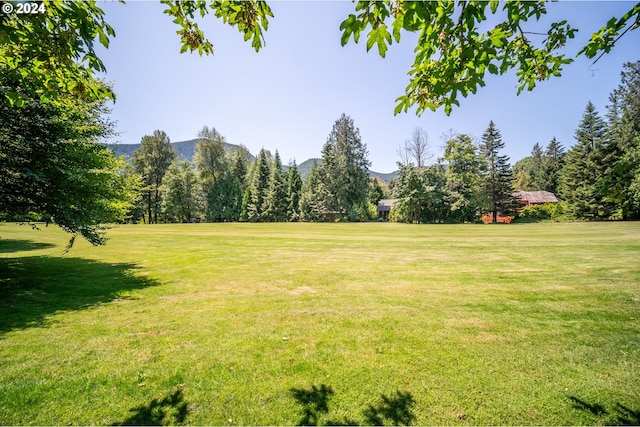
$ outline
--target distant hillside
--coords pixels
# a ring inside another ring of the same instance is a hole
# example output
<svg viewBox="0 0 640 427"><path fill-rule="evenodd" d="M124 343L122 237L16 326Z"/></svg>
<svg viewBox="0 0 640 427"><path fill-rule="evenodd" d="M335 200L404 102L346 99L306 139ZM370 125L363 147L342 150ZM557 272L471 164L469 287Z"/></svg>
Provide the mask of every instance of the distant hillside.
<svg viewBox="0 0 640 427"><path fill-rule="evenodd" d="M397 176L397 171L396 171L389 173L379 173L374 171L370 171L369 174L373 177L377 177L383 181L383 182L388 183L392 180Z"/></svg>
<svg viewBox="0 0 640 427"><path fill-rule="evenodd" d="M297 165L298 170L302 179L305 179L306 177L310 172L313 165L314 164L319 164L322 160L318 158L311 158L313 159L309 159L302 163Z"/></svg>
<svg viewBox="0 0 640 427"><path fill-rule="evenodd" d="M176 150L180 160L193 160L195 150L195 146L199 139L194 139L190 140L170 143ZM109 148L113 150L117 155L124 155L126 160L130 160L134 151L140 148L141 144L110 144ZM311 158L297 165L300 174L303 179L310 173L312 165L321 161L319 158ZM378 177L383 181L388 183L396 176L397 172L387 173L382 173L370 171L370 176ZM237 145L225 143L225 150L234 151L240 147ZM252 160L255 160L255 156L252 155ZM283 168L287 168L286 164Z"/></svg>
<svg viewBox="0 0 640 427"><path fill-rule="evenodd" d="M171 143L177 152L180 160L193 160L196 144L199 139L193 139L191 140L175 142ZM109 147L118 155L124 155L126 160L130 160L134 151L140 148L141 144L110 144ZM237 145L225 143L225 149L229 151L234 151L240 147ZM254 160L255 156L252 156L252 160Z"/></svg>
<svg viewBox="0 0 640 427"><path fill-rule="evenodd" d="M313 164L319 164L322 160L318 158L313 158L305 161L297 166L300 174L304 180L310 172ZM387 173L381 173L373 171L369 171L369 175L373 177L378 177L384 182L389 183L392 179L396 177L397 172Z"/></svg>

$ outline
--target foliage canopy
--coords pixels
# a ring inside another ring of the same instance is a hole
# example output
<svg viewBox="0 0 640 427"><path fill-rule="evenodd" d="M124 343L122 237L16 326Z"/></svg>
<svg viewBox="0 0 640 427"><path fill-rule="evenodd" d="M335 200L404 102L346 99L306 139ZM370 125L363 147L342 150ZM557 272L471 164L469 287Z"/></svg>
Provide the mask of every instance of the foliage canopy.
<svg viewBox="0 0 640 427"><path fill-rule="evenodd" d="M352 40L357 43L365 32L367 51L375 47L383 58L391 44L400 42L403 33L416 33L418 37L414 62L409 72L410 79L404 94L398 98L395 113L404 112L415 106L417 114L443 107L447 114L465 97L484 86L486 73L500 75L514 69L519 79L518 93L525 89L532 90L538 82L560 75L563 67L574 60L561 50L577 31L567 20L555 22L542 29L534 27L548 13L545 1L427 1L386 0L356 2L355 9L340 25L342 45ZM107 47L115 34L95 1L71 2L44 0L47 13L25 16L0 14L0 74L3 80L20 82L28 75L38 76L29 91L46 99L59 99L59 93L84 93L98 98L113 94L91 79L94 72L105 70L94 49L95 40ZM201 55L213 54L213 45L196 22L210 13L227 24L236 27L257 52L265 45L264 34L274 13L265 1L198 0L194 1L161 0L166 7L164 12L172 17L181 41L181 52L197 52ZM636 3L623 16L610 18L578 53L592 58L610 51L621 36L638 27L640 20L640 3ZM13 90L4 94L14 103L22 104L24 98L21 91ZM495 25L486 26L489 15L500 21Z"/></svg>
<svg viewBox="0 0 640 427"><path fill-rule="evenodd" d="M124 220L133 200L134 178L128 178L120 172L125 164L121 159L117 159L109 149L98 141L109 135L111 130L110 123L102 119L106 107L103 101L80 101L55 105L51 103L42 103L38 99L26 101L22 108L15 108L1 89L0 100L0 194L0 217L16 220L40 220L53 221L66 231L75 235L80 234L94 245L105 243L104 230L101 224Z"/></svg>

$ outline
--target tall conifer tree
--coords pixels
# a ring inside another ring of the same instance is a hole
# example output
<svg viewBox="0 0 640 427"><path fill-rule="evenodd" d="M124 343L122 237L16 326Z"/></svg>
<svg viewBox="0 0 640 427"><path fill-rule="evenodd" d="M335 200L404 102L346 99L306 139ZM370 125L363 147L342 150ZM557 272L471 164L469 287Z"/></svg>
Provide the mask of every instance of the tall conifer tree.
<svg viewBox="0 0 640 427"><path fill-rule="evenodd" d="M264 204L264 220L274 222L283 222L287 220L287 188L280 158L278 151L276 151L271 167L267 190L265 195Z"/></svg>
<svg viewBox="0 0 640 427"><path fill-rule="evenodd" d="M303 183L296 164L294 161L287 171L286 181L287 193L287 220L292 222L299 221L300 217L300 198Z"/></svg>
<svg viewBox="0 0 640 427"><path fill-rule="evenodd" d="M258 160L253 164L254 169L252 175L251 181L247 190L249 193L246 209L246 216L248 221L255 222L261 222L265 221L265 198L267 193L270 173L270 166L267 157L267 152L263 149L259 152Z"/></svg>
<svg viewBox="0 0 640 427"><path fill-rule="evenodd" d="M558 191L559 181L561 172L564 162L565 150L561 143L553 136L545 151L545 172L546 180L545 178L546 185L542 188L557 195Z"/></svg>
<svg viewBox="0 0 640 427"><path fill-rule="evenodd" d="M617 89L610 95L607 117L612 143L612 148L609 152L609 168L602 183L608 194L609 199L617 205L621 219L640 219L640 61L633 63L626 63L621 74L621 82Z"/></svg>
<svg viewBox="0 0 640 427"><path fill-rule="evenodd" d="M486 171L486 175L484 183L484 189L489 210L492 215L493 221L496 224L498 220L498 213L508 214L513 208L515 203L512 194L512 185L513 179L508 155L500 155L500 151L504 148L504 144L500 132L495 126L494 121L490 121L489 125L482 137L480 148L481 154L485 162ZM536 146L540 152L539 156L541 159L541 148L537 143Z"/></svg>
<svg viewBox="0 0 640 427"><path fill-rule="evenodd" d="M321 165L314 163L311 168L310 172L307 176L303 183L300 194L300 217L302 221L318 221L322 219L322 215L329 211L329 207L327 204L331 198L331 195L327 189L325 175Z"/></svg>
<svg viewBox="0 0 640 427"><path fill-rule="evenodd" d="M367 158L368 154L366 146L362 141L358 130L349 116L343 115L336 121L326 143L323 147L321 167L325 180L325 185L330 198L325 203L330 210L353 218L356 212L363 209L366 211L366 205L369 179L368 170L370 163Z"/></svg>
<svg viewBox="0 0 640 427"><path fill-rule="evenodd" d="M562 171L560 189L561 198L567 202L570 213L580 219L603 219L608 218L613 214L614 208L613 204L606 201L606 196L602 186L599 182L603 179L607 166L604 159L608 144L606 123L599 115L592 103L589 101L575 135L576 143L567 153L565 157L565 164Z"/></svg>

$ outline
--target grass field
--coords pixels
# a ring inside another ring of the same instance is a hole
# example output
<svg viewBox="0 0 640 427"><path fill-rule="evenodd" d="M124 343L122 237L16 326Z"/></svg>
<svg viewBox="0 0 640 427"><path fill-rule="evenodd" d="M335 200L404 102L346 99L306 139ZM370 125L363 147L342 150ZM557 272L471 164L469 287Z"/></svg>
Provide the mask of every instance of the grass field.
<svg viewBox="0 0 640 427"><path fill-rule="evenodd" d="M616 223L432 226L374 224L201 224L115 227L107 246L95 248L80 240L66 256L62 254L69 237L52 226L34 232L27 226L0 223L0 424L41 425L99 424L316 425L374 424L461 425L567 425L640 424L640 223Z"/></svg>

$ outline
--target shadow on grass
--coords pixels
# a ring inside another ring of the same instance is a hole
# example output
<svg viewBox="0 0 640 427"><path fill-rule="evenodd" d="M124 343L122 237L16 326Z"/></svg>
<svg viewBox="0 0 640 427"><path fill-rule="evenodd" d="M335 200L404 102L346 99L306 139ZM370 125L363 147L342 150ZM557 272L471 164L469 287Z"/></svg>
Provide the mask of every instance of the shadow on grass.
<svg viewBox="0 0 640 427"><path fill-rule="evenodd" d="M588 412L597 417L606 417L605 424L612 425L635 426L640 425L640 411L633 410L626 406L619 403L618 402L613 410L609 411L602 405L598 403L590 403L574 396L568 396L569 400L571 401L574 408L580 410Z"/></svg>
<svg viewBox="0 0 640 427"><path fill-rule="evenodd" d="M8 239L0 239L0 253L8 253L34 250L47 249L55 247L55 245L47 243L35 242L30 240Z"/></svg>
<svg viewBox="0 0 640 427"><path fill-rule="evenodd" d="M412 424L415 420L415 416L411 410L415 404L415 400L409 392L396 391L390 398L382 394L381 401L376 405L370 405L364 412L366 424L371 425L384 425L388 423L396 426L403 425L407 426Z"/></svg>
<svg viewBox="0 0 640 427"><path fill-rule="evenodd" d="M137 267L133 264L110 264L78 258L43 256L24 256L26 257L0 258L0 331L0 335L12 330L45 325L49 315L60 311L81 310L102 303L110 302L129 291L157 285L156 281L138 277L133 274Z"/></svg>
<svg viewBox="0 0 640 427"><path fill-rule="evenodd" d="M157 426L166 425L177 425L184 424L188 411L188 406L184 399L182 391L178 389L174 392L166 396L162 399L153 399L149 404L136 407L130 410L132 414L127 418L121 422L113 425Z"/></svg>
<svg viewBox="0 0 640 427"><path fill-rule="evenodd" d="M351 419L333 420L328 418L322 422L319 421L329 415L329 400L336 392L329 386L323 384L319 386L312 385L311 389L290 389L291 395L302 408L302 417L297 425L322 425L327 426L350 425L358 425L359 423ZM412 409L415 404L415 400L409 392L396 391L392 396L381 395L380 400L377 404L369 406L363 410L364 425L409 425L416 420Z"/></svg>

